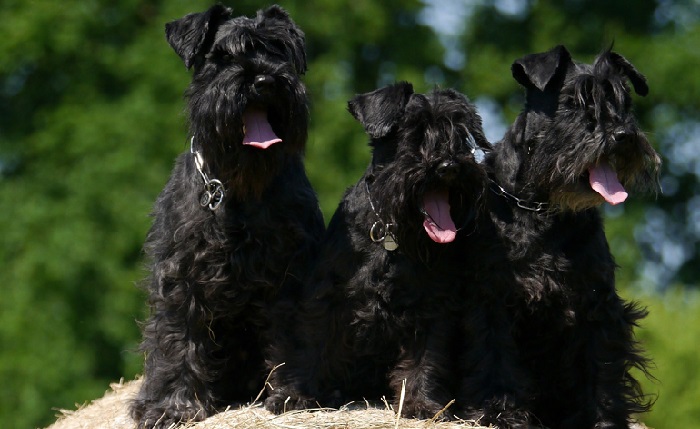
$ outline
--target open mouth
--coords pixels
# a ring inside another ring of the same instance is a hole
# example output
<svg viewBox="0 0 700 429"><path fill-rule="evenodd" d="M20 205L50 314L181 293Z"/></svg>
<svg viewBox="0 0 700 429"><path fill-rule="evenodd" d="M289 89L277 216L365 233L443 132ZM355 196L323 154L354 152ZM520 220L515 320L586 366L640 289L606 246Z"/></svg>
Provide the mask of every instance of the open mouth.
<svg viewBox="0 0 700 429"><path fill-rule="evenodd" d="M423 207L421 211L424 216L423 227L430 238L437 243L448 243L453 241L456 237L457 229L451 216L449 198L449 191L446 187L426 192L423 197Z"/></svg>
<svg viewBox="0 0 700 429"><path fill-rule="evenodd" d="M588 171L589 175L589 182L592 189L603 197L605 201L613 205L621 203L625 201L628 195L622 184L618 180L617 174L610 164L606 160L601 160L596 165L589 167Z"/></svg>
<svg viewBox="0 0 700 429"><path fill-rule="evenodd" d="M264 150L277 143L282 142L282 139L277 136L273 130L271 125L268 120L268 116L267 111L262 108L255 106L248 106L243 114L243 144Z"/></svg>

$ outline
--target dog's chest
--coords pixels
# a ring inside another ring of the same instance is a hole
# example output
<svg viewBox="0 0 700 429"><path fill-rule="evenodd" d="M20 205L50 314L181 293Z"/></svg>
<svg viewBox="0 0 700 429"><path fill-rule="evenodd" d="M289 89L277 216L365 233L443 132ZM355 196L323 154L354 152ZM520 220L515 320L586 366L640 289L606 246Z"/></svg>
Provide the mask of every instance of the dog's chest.
<svg viewBox="0 0 700 429"><path fill-rule="evenodd" d="M558 332L558 335L588 318L602 296L614 288L614 263L605 244L593 238L585 239L574 235L565 241L547 240L546 244L532 249L538 249L514 264L516 268L517 289L522 296L519 316L526 325L530 326L530 332Z"/></svg>
<svg viewBox="0 0 700 429"><path fill-rule="evenodd" d="M398 335L403 332L411 332L424 321L445 310L445 296L448 292L447 279L443 279L440 274L429 270L420 264L414 263L396 255L376 256L366 269L359 270L350 283L350 291L356 303L355 323L363 325L365 330L374 330L383 337Z"/></svg>

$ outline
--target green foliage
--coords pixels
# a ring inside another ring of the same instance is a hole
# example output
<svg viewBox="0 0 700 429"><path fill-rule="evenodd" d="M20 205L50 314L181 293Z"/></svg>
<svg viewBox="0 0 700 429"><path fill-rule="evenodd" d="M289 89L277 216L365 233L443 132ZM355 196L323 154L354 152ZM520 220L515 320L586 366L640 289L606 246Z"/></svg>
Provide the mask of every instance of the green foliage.
<svg viewBox="0 0 700 429"><path fill-rule="evenodd" d="M138 324L146 315L144 296L135 285L145 276L141 247L150 222L148 214L177 154L188 147L183 95L191 75L165 41L163 24L188 13L207 9L213 1L112 0L23 1L7 0L1 3L0 76L0 229L1 291L0 311L0 421L3 427L44 427L53 420L53 408L66 408L101 395L111 381L133 377L141 371ZM457 47L466 55L465 67L455 71L443 65L444 51L437 34L418 19L423 3L418 0L281 1L307 35L310 68L305 80L312 96L312 114L306 166L328 220L345 188L355 182L371 157L362 128L345 110L351 96L397 80L410 80L419 92L438 84L456 86L474 99L489 97L502 107L506 123L521 109L522 95L509 73L510 62L521 55L565 43L578 59L589 60L611 42L649 77L651 96L634 100L643 123L661 152L675 153L674 134L666 131L698 117L697 70L700 65L700 28L694 3L685 1L557 2L551 0L512 2L486 1L469 8L468 24ZM641 296L651 313L639 334L657 363L660 383L647 386L660 394L655 410L646 420L656 428L671 420L679 427L696 427L700 421L697 390L693 384L699 361L692 349L700 334L697 300L675 292ZM699 187L693 164L679 154L664 172L674 191L658 199L636 199L608 213L607 232L620 268L618 280L626 295L638 296L645 255L657 248L644 232L652 207L681 233L660 237L695 250L698 242L686 206ZM697 254L688 251L674 281L682 286L697 286ZM251 0L231 1L236 13L251 15L262 4ZM520 4L520 11L511 15L497 8L507 3ZM442 1L449 8L460 4Z"/></svg>
<svg viewBox="0 0 700 429"><path fill-rule="evenodd" d="M669 291L660 297L642 297L641 302L648 304L649 315L642 323L642 328L637 331L639 340L649 351L649 355L657 363L652 373L656 380L641 378L645 392L656 397L653 411L643 419L649 427L656 428L674 427L683 428L697 427L700 420L700 392L697 388L697 382L700 378L700 367L698 363L698 340L700 336L700 297L696 291L690 292L686 290L675 289Z"/></svg>

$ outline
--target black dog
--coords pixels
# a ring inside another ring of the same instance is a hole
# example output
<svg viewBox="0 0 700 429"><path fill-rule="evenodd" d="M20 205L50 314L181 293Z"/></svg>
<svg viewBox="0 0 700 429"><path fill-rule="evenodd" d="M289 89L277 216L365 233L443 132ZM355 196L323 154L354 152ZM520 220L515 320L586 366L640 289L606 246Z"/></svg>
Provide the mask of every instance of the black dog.
<svg viewBox="0 0 700 429"><path fill-rule="evenodd" d="M634 367L646 372L648 362L634 338L633 329L646 312L633 303L623 301L615 291L615 262L610 252L598 207L604 203L617 204L625 200L628 191L656 190L660 159L640 130L631 111L631 97L627 82L642 96L649 91L644 77L623 57L609 50L601 54L592 65L573 62L565 47L560 46L544 53L528 55L512 64L513 77L526 88L526 105L503 139L485 159L491 184L488 202L490 214L480 220L472 246L464 249L471 263L466 271L472 300L483 304L467 314L466 324L469 347L463 357L464 378L458 402L463 405L463 416L501 427L529 427L531 423L553 428L627 428L632 415L647 410L650 406L631 372Z"/></svg>
<svg viewBox="0 0 700 429"><path fill-rule="evenodd" d="M158 199L154 211L155 220L144 247L152 261L148 289L151 315L143 328L146 358L143 384L130 409L139 427L165 428L176 422L205 419L220 407L235 401L249 401L262 389L268 370L265 366L266 348L277 328L269 312L279 299L293 297L315 256L324 227L317 200L304 172L303 155L307 134L308 108L305 88L299 78L306 70L304 35L281 7L273 6L257 13L256 18L232 17L230 9L217 5L204 12L189 15L166 25L167 40L189 68L194 67L193 80L188 90L191 149L180 156L168 183Z"/></svg>
<svg viewBox="0 0 700 429"><path fill-rule="evenodd" d="M349 104L350 113L360 121L371 138L372 162L359 182L347 191L330 223L316 268L312 275L304 304L299 311L298 332L284 346L278 345L278 362L287 362L273 375L266 407L273 411L314 406L337 406L349 400L392 396L398 405L405 379L404 417L434 417L454 396L456 338L460 305L456 272L461 271L454 241L471 230L486 185L484 169L474 161L474 149L488 147L476 110L464 96L452 90L437 90L428 94L414 94L411 84L400 83L355 97Z"/></svg>

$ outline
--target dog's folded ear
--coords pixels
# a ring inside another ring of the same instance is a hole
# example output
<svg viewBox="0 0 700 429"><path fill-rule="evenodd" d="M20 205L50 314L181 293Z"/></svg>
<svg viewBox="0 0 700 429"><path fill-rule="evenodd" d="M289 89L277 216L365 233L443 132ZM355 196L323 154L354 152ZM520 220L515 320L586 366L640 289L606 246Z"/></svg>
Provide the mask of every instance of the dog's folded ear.
<svg viewBox="0 0 700 429"><path fill-rule="evenodd" d="M568 65L572 64L571 55L563 45L559 45L546 52L527 55L515 61L511 67L512 74L516 81L526 88L536 88L543 92L547 86L555 77L562 76L566 73Z"/></svg>
<svg viewBox="0 0 700 429"><path fill-rule="evenodd" d="M375 90L368 93L357 95L348 102L348 109L353 116L363 125L368 135L373 138L381 138L390 133L398 123L399 120L403 115L407 103L414 92L411 84L407 82L401 82Z"/></svg>
<svg viewBox="0 0 700 429"><path fill-rule="evenodd" d="M608 72L625 75L630 81L635 91L638 95L645 96L648 94L648 86L645 77L625 58L621 55L609 50L602 54L595 60L594 67L596 74Z"/></svg>
<svg viewBox="0 0 700 429"><path fill-rule="evenodd" d="M262 11L258 11L257 26L264 26L270 21L277 23L282 24L286 34L280 34L279 40L285 45L290 61L298 74L304 74L307 70L307 64L305 44L305 36L303 32L295 23L291 18L287 11L277 5L273 5Z"/></svg>
<svg viewBox="0 0 700 429"><path fill-rule="evenodd" d="M213 42L216 31L220 24L230 17L232 10L221 5L215 5L205 12L190 14L180 19L167 23L165 27L166 37L169 43L175 51L183 60L188 69L192 67L195 63L197 58L202 58Z"/></svg>

